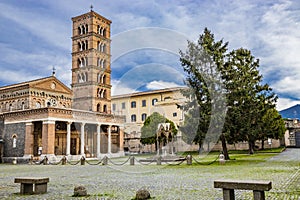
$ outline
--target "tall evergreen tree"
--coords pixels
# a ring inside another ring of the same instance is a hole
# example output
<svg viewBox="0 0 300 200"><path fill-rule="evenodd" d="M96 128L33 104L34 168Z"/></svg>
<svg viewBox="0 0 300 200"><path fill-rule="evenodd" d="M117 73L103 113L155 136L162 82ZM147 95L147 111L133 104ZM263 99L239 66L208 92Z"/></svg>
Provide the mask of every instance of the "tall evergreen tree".
<svg viewBox="0 0 300 200"><path fill-rule="evenodd" d="M276 104L277 97L272 91L268 84L262 84L262 76L259 72L259 60L254 58L249 50L241 48L227 53L227 47L228 43L224 43L223 40L215 41L214 36L206 27L204 32L200 37L197 43L188 42L188 47L186 52L180 52L181 57L180 60L184 70L187 74L187 83L190 89L182 94L190 100L184 108L187 112L186 119L184 125L181 129L185 136L188 142L193 142L198 143L200 148L207 135L216 132L223 132L220 136L225 157L225 159L229 159L226 143L226 139L231 144L241 141L248 141L250 154L254 153L255 141L266 137L267 132L264 128L264 116L274 108ZM226 94L226 107L227 113L225 123L223 128L224 114L224 94ZM282 124L279 119L275 117L273 123L278 124L277 130L282 131ZM192 135L190 131L196 129Z"/></svg>
<svg viewBox="0 0 300 200"><path fill-rule="evenodd" d="M206 28L203 35L202 34L196 43L188 41L188 47L185 53L180 50L180 60L184 70L187 74L187 78L186 81L190 89L184 92L183 95L191 100L183 107L187 112L185 123L180 129L187 139L187 142L193 142L199 145L199 152L205 139L206 138L213 141L217 140L219 136L218 133L222 131L225 115L226 108L225 107L226 103L224 95L224 90L222 83L221 76L218 69L223 65L224 54L227 49L227 43L224 44L222 40L215 42L213 34Z"/></svg>
<svg viewBox="0 0 300 200"><path fill-rule="evenodd" d="M241 141L248 141L250 154L254 153L255 142L261 133L262 118L268 110L274 108L277 98L268 84L262 84L262 76L259 72L259 60L254 58L249 50L241 48L240 49L234 50L229 53L223 71L223 77L226 81L227 95L228 102L227 100L228 111L224 130L227 134L227 141L230 143L235 143Z"/></svg>

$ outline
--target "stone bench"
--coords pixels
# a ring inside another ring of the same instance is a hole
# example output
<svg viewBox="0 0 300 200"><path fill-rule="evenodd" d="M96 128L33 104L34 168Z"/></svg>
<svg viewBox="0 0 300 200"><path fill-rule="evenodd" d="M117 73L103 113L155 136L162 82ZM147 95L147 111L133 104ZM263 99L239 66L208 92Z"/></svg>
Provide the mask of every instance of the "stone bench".
<svg viewBox="0 0 300 200"><path fill-rule="evenodd" d="M16 183L21 183L20 190L20 194L39 194L46 193L47 191L47 183L49 182L49 178L45 177L18 177L13 181Z"/></svg>
<svg viewBox="0 0 300 200"><path fill-rule="evenodd" d="M233 180L215 180L214 183L214 188L222 188L223 190L223 200L234 200L235 198L234 191L235 189L240 190L253 190L253 192L254 200L265 200L265 195L264 191L268 191L273 188L272 187L272 183L269 181L251 181Z"/></svg>

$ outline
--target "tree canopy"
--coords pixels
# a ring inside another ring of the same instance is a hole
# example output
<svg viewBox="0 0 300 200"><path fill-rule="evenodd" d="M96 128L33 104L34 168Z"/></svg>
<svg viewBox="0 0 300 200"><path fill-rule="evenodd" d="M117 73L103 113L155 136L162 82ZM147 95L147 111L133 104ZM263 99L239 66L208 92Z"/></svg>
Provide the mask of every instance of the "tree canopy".
<svg viewBox="0 0 300 200"><path fill-rule="evenodd" d="M143 126L141 129L141 143L144 144L157 144L157 135L158 125L162 123L170 123L170 129L172 133L174 136L177 135L178 130L177 129L174 123L170 120L166 118L157 112L155 112L148 116L144 122ZM158 138L159 140L163 138Z"/></svg>
<svg viewBox="0 0 300 200"><path fill-rule="evenodd" d="M199 38L196 44L189 41L186 52L180 51L180 60L184 70L187 74L186 80L191 92L183 92L184 96L188 97L189 101L184 108L187 112L185 119L184 125L181 129L188 141L198 143L200 147L206 137L210 135L215 136L210 132L217 132L221 129L222 134L220 138L225 152L225 158L229 160L225 138L229 144L241 141L248 141L249 145L249 153L254 153L255 140L262 140L268 137L275 138L280 138L284 129L284 125L279 117L279 113L275 109L277 97L270 86L262 83L262 76L259 71L259 60L254 57L249 50L242 48L228 52L228 42L223 42L223 40L215 41L214 36L206 27L204 32ZM197 129L195 134L190 134L193 127ZM225 118L224 105L227 112ZM199 107L195 106L196 101ZM213 127L211 122L214 119ZM226 97L225 102L222 97Z"/></svg>

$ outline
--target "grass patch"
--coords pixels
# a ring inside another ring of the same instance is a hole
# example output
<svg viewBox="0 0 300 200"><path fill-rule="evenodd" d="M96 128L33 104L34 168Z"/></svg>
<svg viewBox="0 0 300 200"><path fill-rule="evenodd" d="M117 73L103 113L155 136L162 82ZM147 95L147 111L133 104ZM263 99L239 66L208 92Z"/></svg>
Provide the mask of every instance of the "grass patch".
<svg viewBox="0 0 300 200"><path fill-rule="evenodd" d="M268 152L258 152L254 154L250 155L251 154L241 153L244 151L239 151L232 153L228 156L230 156L230 160L225 161L225 166L231 166L238 165L236 166L246 165L244 166L251 165L266 162L267 160L276 155L278 155L278 153ZM168 166L174 167L181 168L200 165L209 166L220 166L218 156L218 155L220 155L215 152L210 152L209 154L205 155L201 155L195 154L191 156L193 156L193 160L192 165L187 165L186 162L178 166L179 165L170 165Z"/></svg>
<svg viewBox="0 0 300 200"><path fill-rule="evenodd" d="M110 199L110 198L114 198L114 195L109 193L103 192L105 193L94 194L96 195L92 195L90 196L101 197L106 197Z"/></svg>

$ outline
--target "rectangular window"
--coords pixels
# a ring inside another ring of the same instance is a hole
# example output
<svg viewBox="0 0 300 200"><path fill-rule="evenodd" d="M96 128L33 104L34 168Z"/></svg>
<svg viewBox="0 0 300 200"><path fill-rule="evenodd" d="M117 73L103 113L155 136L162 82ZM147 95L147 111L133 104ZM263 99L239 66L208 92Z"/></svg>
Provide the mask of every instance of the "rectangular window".
<svg viewBox="0 0 300 200"><path fill-rule="evenodd" d="M125 109L126 108L125 103L124 101L122 104L122 109Z"/></svg>
<svg viewBox="0 0 300 200"><path fill-rule="evenodd" d="M174 112L173 115L173 117L177 117L177 112Z"/></svg>
<svg viewBox="0 0 300 200"><path fill-rule="evenodd" d="M116 111L116 104L114 104L112 105L113 109L112 107L113 111Z"/></svg>
<svg viewBox="0 0 300 200"><path fill-rule="evenodd" d="M144 113L142 115L142 121L145 121L147 117L147 115L148 114Z"/></svg>
<svg viewBox="0 0 300 200"><path fill-rule="evenodd" d="M131 122L136 122L136 115L134 114L132 115L131 116Z"/></svg>
<svg viewBox="0 0 300 200"><path fill-rule="evenodd" d="M136 103L137 102L133 101L131 103L131 108L136 108Z"/></svg>
<svg viewBox="0 0 300 200"><path fill-rule="evenodd" d="M146 100L142 100L142 107L146 107Z"/></svg>

